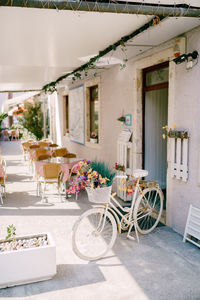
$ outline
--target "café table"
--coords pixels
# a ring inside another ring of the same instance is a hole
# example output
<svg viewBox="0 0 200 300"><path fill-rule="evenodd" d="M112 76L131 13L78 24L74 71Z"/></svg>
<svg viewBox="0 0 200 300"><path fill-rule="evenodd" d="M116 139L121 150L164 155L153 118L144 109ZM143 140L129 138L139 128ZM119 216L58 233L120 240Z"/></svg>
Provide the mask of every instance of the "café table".
<svg viewBox="0 0 200 300"><path fill-rule="evenodd" d="M62 180L64 184L69 178L72 167L80 161L83 159L79 158L73 158L55 157L49 158L51 159L40 161L35 161L35 176L36 178L42 176L43 176L43 165L50 162L51 163L59 163L61 166L61 170L63 173Z"/></svg>

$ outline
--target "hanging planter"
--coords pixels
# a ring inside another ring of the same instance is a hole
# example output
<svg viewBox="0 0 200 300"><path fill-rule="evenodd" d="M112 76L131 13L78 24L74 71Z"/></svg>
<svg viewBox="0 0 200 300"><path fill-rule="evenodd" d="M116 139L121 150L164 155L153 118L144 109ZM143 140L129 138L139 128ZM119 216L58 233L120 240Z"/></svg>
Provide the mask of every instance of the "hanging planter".
<svg viewBox="0 0 200 300"><path fill-rule="evenodd" d="M167 136L170 138L175 138L188 139L189 137L188 133L189 132L185 131L171 130L169 131Z"/></svg>

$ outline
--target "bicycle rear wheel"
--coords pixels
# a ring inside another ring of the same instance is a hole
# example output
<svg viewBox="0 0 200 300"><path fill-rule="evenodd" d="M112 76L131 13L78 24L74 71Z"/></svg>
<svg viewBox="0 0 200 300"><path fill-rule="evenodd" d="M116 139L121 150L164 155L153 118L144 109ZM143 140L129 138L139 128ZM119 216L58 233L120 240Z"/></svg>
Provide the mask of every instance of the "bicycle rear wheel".
<svg viewBox="0 0 200 300"><path fill-rule="evenodd" d="M85 212L78 220L73 229L72 242L73 249L77 256L85 260L96 260L104 256L112 247L116 239L117 233L116 223L114 218L111 213L107 211L105 217L105 209L101 208L94 208Z"/></svg>
<svg viewBox="0 0 200 300"><path fill-rule="evenodd" d="M138 230L141 234L145 234L149 233L155 229L155 228L158 224L161 217L162 212L163 208L163 195L162 191L158 188L147 188L143 190L143 191L136 201L133 214L134 214L134 218Z"/></svg>

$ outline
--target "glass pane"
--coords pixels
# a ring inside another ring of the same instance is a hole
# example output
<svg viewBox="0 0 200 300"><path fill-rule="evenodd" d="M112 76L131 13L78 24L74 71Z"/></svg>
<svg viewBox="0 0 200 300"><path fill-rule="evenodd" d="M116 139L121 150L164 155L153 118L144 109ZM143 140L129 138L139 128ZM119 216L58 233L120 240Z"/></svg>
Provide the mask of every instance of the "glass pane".
<svg viewBox="0 0 200 300"><path fill-rule="evenodd" d="M98 92L98 86L95 86L90 88L90 133L94 133L98 136L99 118L99 109Z"/></svg>
<svg viewBox="0 0 200 300"><path fill-rule="evenodd" d="M90 104L90 131L92 132L96 132L94 133L98 134L98 119L99 109L99 105L98 100L94 100L96 101L91 101Z"/></svg>
<svg viewBox="0 0 200 300"><path fill-rule="evenodd" d="M149 174L146 178L148 180L156 180L159 184L162 189L166 188L167 161L167 140L162 138L163 130L161 128L167 124L168 114L168 89L166 88L164 89L149 91L145 93L145 169L148 170Z"/></svg>
<svg viewBox="0 0 200 300"><path fill-rule="evenodd" d="M68 97L67 95L66 98L66 129L70 128L69 127L69 115L68 117L69 111Z"/></svg>
<svg viewBox="0 0 200 300"><path fill-rule="evenodd" d="M167 82L168 82L168 78L169 68L167 67L162 69L161 69L146 73L146 86L149 86L162 83Z"/></svg>

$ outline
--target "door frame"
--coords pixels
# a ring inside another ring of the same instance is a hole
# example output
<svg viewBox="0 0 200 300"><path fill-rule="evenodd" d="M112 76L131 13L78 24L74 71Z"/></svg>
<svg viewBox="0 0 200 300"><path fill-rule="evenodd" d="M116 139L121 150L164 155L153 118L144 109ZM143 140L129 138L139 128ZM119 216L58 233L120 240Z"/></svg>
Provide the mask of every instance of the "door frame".
<svg viewBox="0 0 200 300"><path fill-rule="evenodd" d="M168 78L168 82L161 83L159 84L155 84L148 87L145 84L145 78L147 73L150 72L162 69L166 67L169 67L169 61L166 61L166 62L151 66L143 69L142 72L142 79L143 77L142 83L143 81L142 88L142 169L144 169L145 147L145 92L155 90L167 88L169 88L169 75ZM169 103L168 101L168 105L169 107ZM167 173L166 176L167 178ZM169 96L168 97L169 99Z"/></svg>
<svg viewBox="0 0 200 300"><path fill-rule="evenodd" d="M172 124L175 122L174 117L175 102L176 94L175 81L176 69L176 65L173 61L173 44L168 45L170 46L163 49L159 47L155 50L147 52L145 56L136 59L133 63L133 87L132 102L133 124L132 131L133 129L132 155L132 169L142 169L142 128L142 105L143 75L143 69L166 62L169 62L169 77L168 100L168 124ZM173 199L172 195L174 191L172 181L170 169L170 144L167 140L167 159L168 163L167 176L167 192L166 198L167 203L166 212L166 225L172 227L173 217L173 212L174 204L171 199Z"/></svg>

